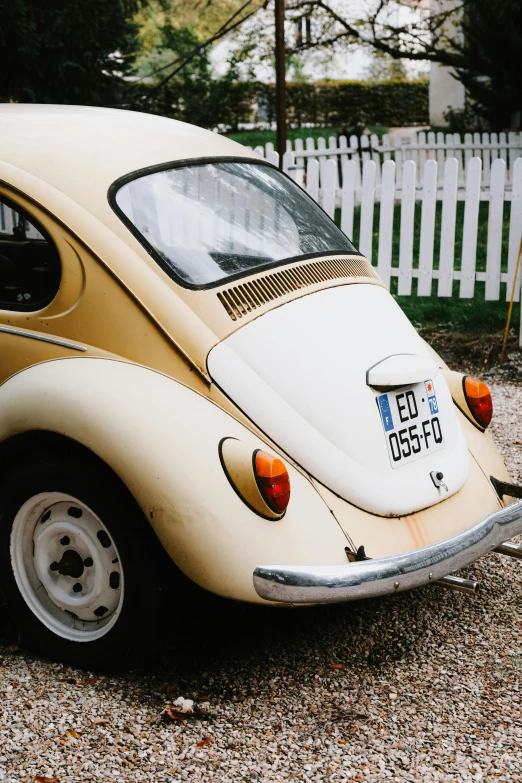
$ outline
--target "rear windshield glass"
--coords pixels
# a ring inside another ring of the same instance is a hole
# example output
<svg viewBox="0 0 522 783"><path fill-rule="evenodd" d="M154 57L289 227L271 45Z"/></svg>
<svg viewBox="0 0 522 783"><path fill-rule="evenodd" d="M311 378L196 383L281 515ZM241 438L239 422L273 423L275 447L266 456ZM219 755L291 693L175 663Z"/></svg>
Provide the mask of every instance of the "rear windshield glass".
<svg viewBox="0 0 522 783"><path fill-rule="evenodd" d="M246 162L214 162L175 167L138 177L120 187L116 195L117 204L139 235L155 252L164 269L174 277L190 286L204 286L215 285L233 276L252 273L265 266L310 255L357 252L350 241L312 200L288 178L277 170L266 165Z"/></svg>

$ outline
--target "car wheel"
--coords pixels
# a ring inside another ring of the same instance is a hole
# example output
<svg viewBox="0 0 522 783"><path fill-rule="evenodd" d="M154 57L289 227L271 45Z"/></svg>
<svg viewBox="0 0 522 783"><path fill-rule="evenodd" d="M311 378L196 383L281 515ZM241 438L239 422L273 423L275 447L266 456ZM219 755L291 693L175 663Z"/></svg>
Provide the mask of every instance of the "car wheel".
<svg viewBox="0 0 522 783"><path fill-rule="evenodd" d="M19 626L23 641L47 655L80 667L114 669L125 667L154 652L158 640L162 593L160 564L165 555L137 504L116 476L93 456L60 454L36 456L17 465L0 481L0 587L15 623Z"/></svg>

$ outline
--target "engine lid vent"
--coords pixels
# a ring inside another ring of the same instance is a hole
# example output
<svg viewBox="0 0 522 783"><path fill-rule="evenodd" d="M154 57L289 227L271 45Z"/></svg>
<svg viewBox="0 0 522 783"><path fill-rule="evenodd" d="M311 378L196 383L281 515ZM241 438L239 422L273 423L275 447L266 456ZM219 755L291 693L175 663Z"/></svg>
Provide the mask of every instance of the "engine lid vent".
<svg viewBox="0 0 522 783"><path fill-rule="evenodd" d="M220 291L217 296L232 320L237 320L265 304L301 289L332 280L361 278L375 282L380 281L377 273L365 258L342 257L325 259L300 264L294 267L285 267L261 277Z"/></svg>

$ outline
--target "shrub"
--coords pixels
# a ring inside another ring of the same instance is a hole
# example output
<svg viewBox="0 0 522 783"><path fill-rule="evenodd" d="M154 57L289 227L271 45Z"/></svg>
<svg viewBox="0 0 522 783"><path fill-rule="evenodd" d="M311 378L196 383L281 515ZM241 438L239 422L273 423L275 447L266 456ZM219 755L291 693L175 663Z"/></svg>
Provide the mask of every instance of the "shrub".
<svg viewBox="0 0 522 783"><path fill-rule="evenodd" d="M359 81L328 81L312 83L288 83L287 88L287 114L289 126L297 127L308 124L326 127L348 127L369 125L398 126L429 123L428 80L412 81L367 82ZM240 123L253 123L258 125L275 121L275 85L256 82L237 82L226 76L221 78L168 83L168 87L154 95L152 102L148 102L148 110L210 128L221 126L227 130L235 130Z"/></svg>

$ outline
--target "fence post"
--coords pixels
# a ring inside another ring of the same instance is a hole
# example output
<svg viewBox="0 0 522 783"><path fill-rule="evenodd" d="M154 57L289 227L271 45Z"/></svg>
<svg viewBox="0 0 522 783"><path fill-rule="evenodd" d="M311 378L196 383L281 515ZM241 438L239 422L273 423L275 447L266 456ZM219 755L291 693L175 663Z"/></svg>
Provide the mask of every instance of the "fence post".
<svg viewBox="0 0 522 783"><path fill-rule="evenodd" d="M266 152L266 160L270 163L278 167L279 167L279 154L273 149L267 149Z"/></svg>
<svg viewBox="0 0 522 783"><path fill-rule="evenodd" d="M370 144L372 151L372 159L376 165L376 183L380 185L381 179L381 167L380 154L377 148L379 147L379 139L376 134L372 134L370 138Z"/></svg>
<svg viewBox="0 0 522 783"><path fill-rule="evenodd" d="M322 188L323 176L323 170L324 164L328 158L324 155L318 156L319 168L319 174L320 184ZM317 140L317 147L318 151L326 151L326 139L323 137L319 137Z"/></svg>
<svg viewBox="0 0 522 783"><path fill-rule="evenodd" d="M489 133L483 133L482 138L484 146L480 151L482 160L482 164L484 175L484 180L489 183L490 179L491 165L491 151L489 147L490 141ZM485 146L487 143L488 147Z"/></svg>
<svg viewBox="0 0 522 783"><path fill-rule="evenodd" d="M306 182L306 189L309 195L317 202L319 201L319 163L316 158L310 158L308 164Z"/></svg>
<svg viewBox="0 0 522 783"><path fill-rule="evenodd" d="M382 169L381 200L380 204L379 237L377 269L379 276L386 287L390 290L392 251L393 224L395 189L395 163L391 160L384 163Z"/></svg>
<svg viewBox="0 0 522 783"><path fill-rule="evenodd" d="M460 298L469 298L474 297L476 268L476 254L481 181L481 158L474 157L469 160L466 172L466 186L461 268L461 278L459 294Z"/></svg>
<svg viewBox="0 0 522 783"><path fill-rule="evenodd" d="M465 183L465 174L463 162L463 158L462 149L458 148L454 150L454 155L457 159L459 164L459 181L462 181L463 186ZM454 132L453 136L454 144L457 145L461 145L461 139L460 134Z"/></svg>
<svg viewBox="0 0 522 783"><path fill-rule="evenodd" d="M412 290L413 246L415 201L416 191L416 165L415 160L405 161L403 169L402 188L400 234L399 268L398 295L410 295Z"/></svg>
<svg viewBox="0 0 522 783"><path fill-rule="evenodd" d="M283 155L282 163L283 162L282 168L284 172L288 174L291 178L295 180L295 173L296 175L295 169L290 171L290 167L295 166L295 161L293 152L287 150Z"/></svg>
<svg viewBox="0 0 522 783"><path fill-rule="evenodd" d="M330 136L328 139L328 147L332 152L333 158L329 158L329 160L333 160L336 164L335 183L335 188L338 189L339 187L339 180L338 169L337 160L338 162L337 153L338 155L337 148L337 138L334 136Z"/></svg>
<svg viewBox="0 0 522 783"><path fill-rule="evenodd" d="M458 179L458 161L454 158L447 158L444 167L444 175L441 232L439 266L438 297L452 296L454 263L456 214Z"/></svg>
<svg viewBox="0 0 522 783"><path fill-rule="evenodd" d="M371 264L372 258L373 228L373 221L375 194L375 163L368 159L364 164L363 168L362 185L362 195L361 206L359 247L361 252L368 260Z"/></svg>
<svg viewBox="0 0 522 783"><path fill-rule="evenodd" d="M299 185L303 186L304 180L304 174L305 158L301 157L297 157L299 152L303 151L304 147L303 139L299 138L295 140L295 162L296 166L303 167L296 170L295 180Z"/></svg>
<svg viewBox="0 0 522 783"><path fill-rule="evenodd" d="M418 155L418 162L417 177L418 185L421 186L424 180L424 167L427 157L427 143L426 134L423 130L418 133L418 141L419 145L422 145L422 149L419 150Z"/></svg>
<svg viewBox="0 0 522 783"><path fill-rule="evenodd" d="M438 163L438 167L439 185L443 184L445 173L445 166L444 133L440 131L436 135L436 145L437 143L436 158Z"/></svg>
<svg viewBox="0 0 522 783"><path fill-rule="evenodd" d="M506 133L504 132L500 132L499 135L499 144L503 145L507 145L507 140ZM505 161L507 161L507 151L506 146L502 146L500 150L499 151L499 157L503 159Z"/></svg>
<svg viewBox="0 0 522 783"><path fill-rule="evenodd" d="M321 186L322 192L322 208L333 220L335 213L335 199L337 179L337 164L336 160L329 159L323 165L322 172L322 181Z"/></svg>
<svg viewBox="0 0 522 783"><path fill-rule="evenodd" d="M487 248L486 275L485 300L497 300L500 296L501 257L505 179L506 165L505 160L498 158L491 167L490 202L489 206Z"/></svg>
<svg viewBox="0 0 522 783"><path fill-rule="evenodd" d="M510 299L512 290L514 273L519 249L520 239L522 235L522 157L516 160L511 171L512 191L512 196L510 212L510 225L508 251L508 275L506 291L506 300ZM520 297L520 276L515 292L515 301L519 301Z"/></svg>
<svg viewBox="0 0 522 783"><path fill-rule="evenodd" d="M312 152L310 151L315 151L315 142L314 138L310 137L307 137L305 141L305 147L307 151ZM314 156L310 156L307 160L315 160Z"/></svg>
<svg viewBox="0 0 522 783"><path fill-rule="evenodd" d="M348 148L347 137L343 135L339 137L339 146L340 150L345 150ZM344 166L344 165L349 159L347 154L341 152L340 156L341 164L341 172Z"/></svg>
<svg viewBox="0 0 522 783"><path fill-rule="evenodd" d="M465 146L464 155L464 166L467 170L467 168L469 161L473 156L473 139L472 134L468 132L464 134L464 142Z"/></svg>
<svg viewBox="0 0 522 783"><path fill-rule="evenodd" d="M353 240L353 228L354 210L356 183L356 161L348 161L343 162L342 177L341 216L341 229L350 240Z"/></svg>
<svg viewBox="0 0 522 783"><path fill-rule="evenodd" d="M355 161L357 167L356 174L356 188L361 188L361 167L359 151L359 143L357 135L350 135L350 148L354 151L351 156L351 160Z"/></svg>
<svg viewBox="0 0 522 783"><path fill-rule="evenodd" d="M391 145L389 134L384 134L382 137L382 143L384 147L390 147ZM391 152L389 151L384 151L383 154L383 160L384 162L391 159Z"/></svg>
<svg viewBox="0 0 522 783"><path fill-rule="evenodd" d="M419 256L419 275L417 292L418 296L431 296L432 290L432 277L434 257L434 240L437 188L437 162L432 159L426 161L424 168L420 243Z"/></svg>

